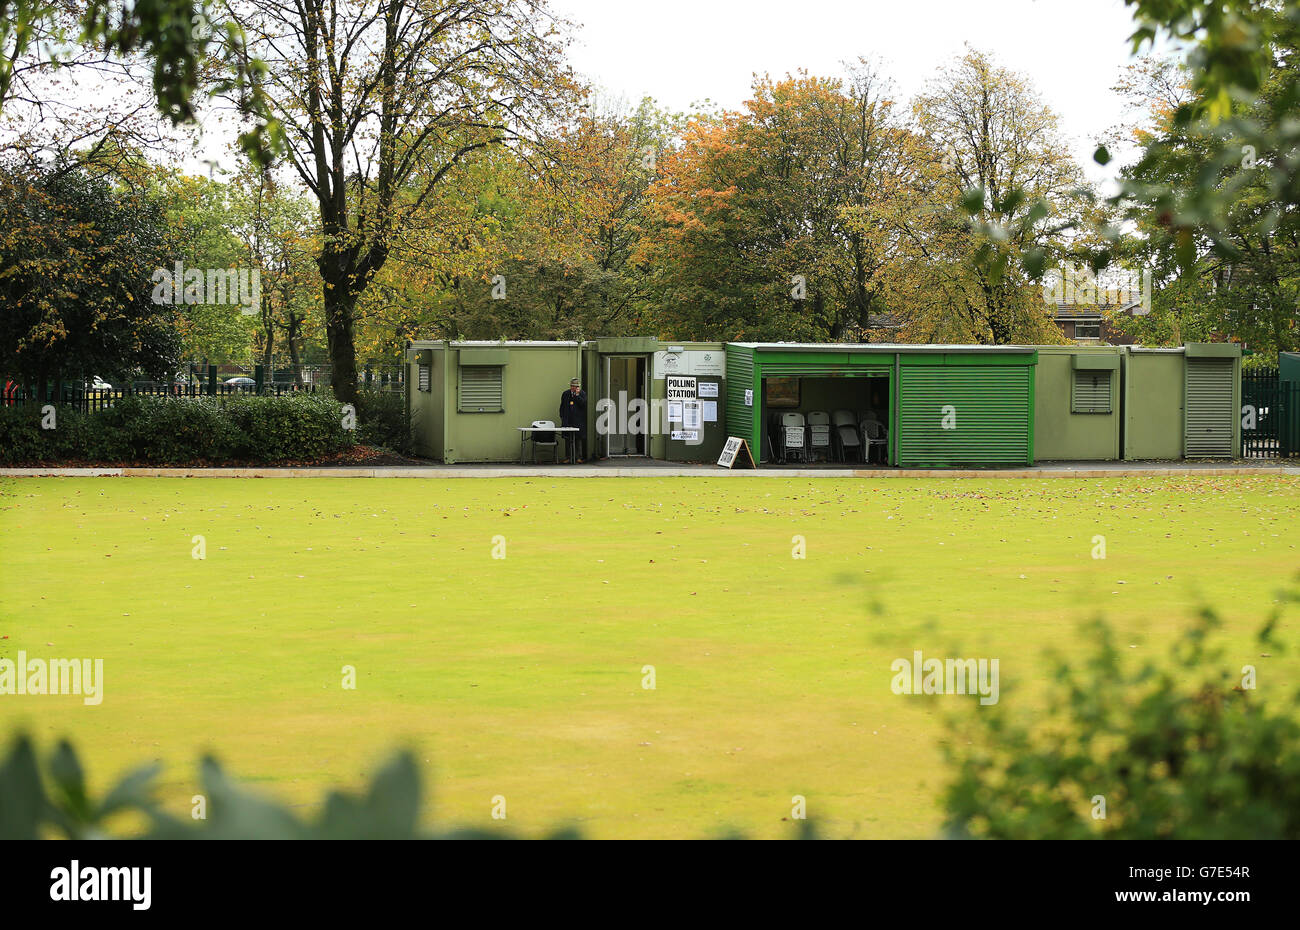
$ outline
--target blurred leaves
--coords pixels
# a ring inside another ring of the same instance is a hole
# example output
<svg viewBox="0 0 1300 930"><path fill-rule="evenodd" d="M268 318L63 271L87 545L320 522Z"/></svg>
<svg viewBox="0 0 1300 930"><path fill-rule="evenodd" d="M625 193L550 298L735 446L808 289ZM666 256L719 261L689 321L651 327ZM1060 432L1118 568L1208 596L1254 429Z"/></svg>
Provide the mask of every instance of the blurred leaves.
<svg viewBox="0 0 1300 930"><path fill-rule="evenodd" d="M205 819L179 819L165 812L157 802L154 781L160 769L151 767L132 772L97 801L86 792L80 760L68 742L60 743L42 765L29 735L19 735L0 764L0 840L26 840L59 837L74 839L121 837L124 831L112 819L125 812L144 819L143 831L131 834L140 839L209 840L511 839L516 835L504 829L459 829L431 832L420 829L422 787L417 760L408 752L396 754L378 770L360 795L331 790L316 817L303 819L286 806L251 793L236 782L210 756L200 762L200 790L205 800ZM546 839L579 839L577 831L562 828L547 835ZM804 824L800 838L812 838L812 827Z"/></svg>
<svg viewBox="0 0 1300 930"><path fill-rule="evenodd" d="M950 720L944 752L954 772L943 796L950 836L1007 839L1300 839L1300 692L1278 694L1291 684L1271 682L1267 704L1256 691L1243 690L1210 637L1220 624L1212 611L1203 610L1171 645L1166 660L1135 663L1121 652L1114 630L1098 619L1081 630L1081 640L1091 645L1082 658L1052 657L1048 695L1028 712L1004 690L1001 704ZM1300 602L1299 576L1261 629L1259 641L1277 655L1282 649L1274 634L1284 605ZM1095 797L1105 798L1105 818L1093 819Z"/></svg>

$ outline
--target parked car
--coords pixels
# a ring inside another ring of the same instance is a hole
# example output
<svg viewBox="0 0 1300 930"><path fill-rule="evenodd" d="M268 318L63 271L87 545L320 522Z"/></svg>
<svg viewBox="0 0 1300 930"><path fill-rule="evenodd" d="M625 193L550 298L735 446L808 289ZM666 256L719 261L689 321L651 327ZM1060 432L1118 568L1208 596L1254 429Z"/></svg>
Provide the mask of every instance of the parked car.
<svg viewBox="0 0 1300 930"><path fill-rule="evenodd" d="M88 390L103 391L108 391L113 390L112 384L98 376L92 376L87 383Z"/></svg>
<svg viewBox="0 0 1300 930"><path fill-rule="evenodd" d="M228 379L224 383L229 386L255 386L257 382L253 379L245 376L238 376Z"/></svg>

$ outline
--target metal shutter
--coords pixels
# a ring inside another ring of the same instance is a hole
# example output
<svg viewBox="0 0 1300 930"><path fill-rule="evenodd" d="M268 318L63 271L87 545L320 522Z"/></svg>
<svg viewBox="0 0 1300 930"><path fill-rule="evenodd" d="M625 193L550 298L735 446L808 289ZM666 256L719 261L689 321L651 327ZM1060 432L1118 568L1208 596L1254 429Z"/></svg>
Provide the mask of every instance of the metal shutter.
<svg viewBox="0 0 1300 930"><path fill-rule="evenodd" d="M458 370L459 378L458 411L465 413L499 413L504 411L503 400L503 366L460 366Z"/></svg>
<svg viewBox="0 0 1300 930"><path fill-rule="evenodd" d="M900 371L898 441L898 465L909 466L1031 464L1032 366L905 366ZM944 429L945 409L951 406L956 428Z"/></svg>
<svg viewBox="0 0 1300 930"><path fill-rule="evenodd" d="M1076 413L1111 413L1111 370L1098 370L1078 369L1073 372L1071 412Z"/></svg>
<svg viewBox="0 0 1300 930"><path fill-rule="evenodd" d="M1234 421L1233 398L1233 360L1217 358L1193 358L1186 359L1186 396L1185 400L1186 420L1185 455L1189 457L1231 457Z"/></svg>

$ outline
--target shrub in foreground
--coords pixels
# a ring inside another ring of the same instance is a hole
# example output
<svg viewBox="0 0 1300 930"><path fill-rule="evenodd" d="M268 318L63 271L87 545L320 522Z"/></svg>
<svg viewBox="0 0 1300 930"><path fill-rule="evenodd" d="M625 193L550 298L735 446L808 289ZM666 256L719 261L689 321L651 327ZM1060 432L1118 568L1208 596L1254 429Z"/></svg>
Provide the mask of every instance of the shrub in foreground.
<svg viewBox="0 0 1300 930"><path fill-rule="evenodd" d="M1247 663L1259 673L1253 681L1245 668L1231 668L1208 642L1219 621L1206 609L1173 645L1165 662L1132 663L1105 622L1097 621L1083 631L1092 653L1079 665L1055 658L1046 706L1017 715L1014 700L980 708L953 720L945 754L955 773L944 795L949 835L1006 839L1300 839L1300 691L1292 692L1293 683L1269 674L1283 647L1274 634L1284 604L1300 602L1300 584L1280 594L1278 609L1257 636L1262 660Z"/></svg>

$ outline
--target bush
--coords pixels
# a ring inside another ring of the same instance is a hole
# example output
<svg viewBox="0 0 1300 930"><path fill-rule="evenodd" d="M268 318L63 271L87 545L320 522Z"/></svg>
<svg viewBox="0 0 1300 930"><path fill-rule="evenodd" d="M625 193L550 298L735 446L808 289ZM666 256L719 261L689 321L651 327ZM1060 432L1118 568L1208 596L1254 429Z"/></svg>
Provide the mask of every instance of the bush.
<svg viewBox="0 0 1300 930"><path fill-rule="evenodd" d="M237 397L227 401L225 411L236 432L235 457L252 461L272 461L294 459L314 459L345 450L355 442L354 434L342 427L342 405L329 396L301 393L276 397Z"/></svg>
<svg viewBox="0 0 1300 930"><path fill-rule="evenodd" d="M47 435L52 431L42 431L40 427L40 408L34 405L0 407L0 461L7 465L42 462L47 458L59 458L57 453L51 455L52 443L62 441L63 435L53 436Z"/></svg>
<svg viewBox="0 0 1300 930"><path fill-rule="evenodd" d="M411 435L411 426L404 395L400 393L361 391L356 402L358 440L362 444L386 448L402 454L413 454L414 450Z"/></svg>
<svg viewBox="0 0 1300 930"><path fill-rule="evenodd" d="M124 427L134 453L131 459L159 465L189 462L209 463L230 458L234 439L229 421L213 397L164 399L148 398L138 404L131 404L122 414Z"/></svg>
<svg viewBox="0 0 1300 930"><path fill-rule="evenodd" d="M137 397L121 398L109 409L83 415L70 407L56 406L56 428L42 430L40 406L32 404L0 408L0 465L11 466L75 462L108 464L141 463L160 465L311 461L348 449L354 442L354 433L342 428L342 406L329 397L304 394L281 397L199 398Z"/></svg>
<svg viewBox="0 0 1300 930"><path fill-rule="evenodd" d="M957 771L946 791L947 828L952 836L1003 839L1300 839L1300 693L1291 693L1292 683L1275 677L1269 682L1272 699L1266 704L1241 672L1230 672L1220 653L1206 646L1218 620L1207 609L1173 645L1167 662L1135 664L1117 646L1111 629L1098 620L1085 631L1094 652L1079 667L1057 659L1045 710L1014 716L1005 703L977 710L970 718L954 721L945 754ZM1272 634L1280 618L1280 606L1257 637L1263 652L1277 656L1283 646ZM1300 587L1283 592L1279 602L1300 602Z"/></svg>

